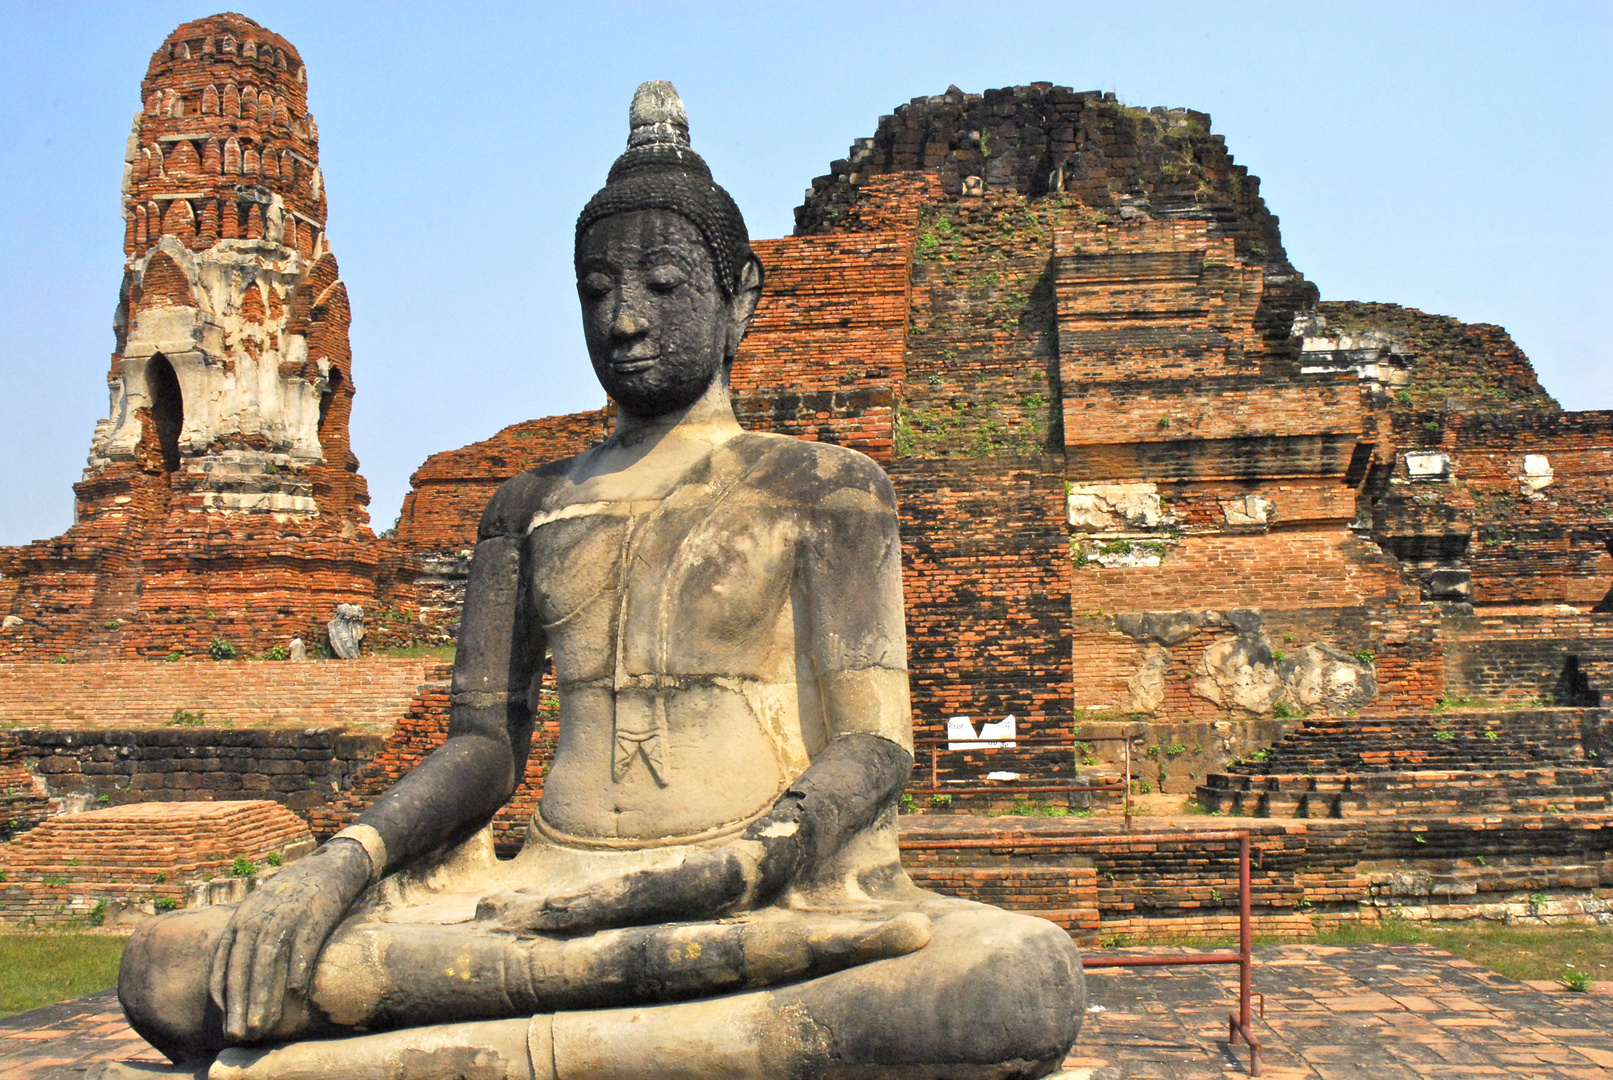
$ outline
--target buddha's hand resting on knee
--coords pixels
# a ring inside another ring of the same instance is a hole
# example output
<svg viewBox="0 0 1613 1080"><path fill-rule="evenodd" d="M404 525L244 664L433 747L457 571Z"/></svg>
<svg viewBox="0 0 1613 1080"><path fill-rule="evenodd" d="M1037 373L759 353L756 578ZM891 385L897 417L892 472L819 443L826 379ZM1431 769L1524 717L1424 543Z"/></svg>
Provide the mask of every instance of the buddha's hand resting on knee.
<svg viewBox="0 0 1613 1080"><path fill-rule="evenodd" d="M485 897L478 906L477 920L496 923L510 930L576 934L607 928L693 921L731 914L747 907L757 879L756 861L737 844L692 853L674 866L630 872L578 893L559 893L542 890L516 890Z"/></svg>
<svg viewBox="0 0 1613 1080"><path fill-rule="evenodd" d="M210 994L224 1015L224 1032L233 1040L254 1041L272 1033L280 1021L287 991L300 996L307 991L320 950L370 880L372 868L366 849L352 840L338 839L266 879L240 904L216 947L211 970Z"/></svg>

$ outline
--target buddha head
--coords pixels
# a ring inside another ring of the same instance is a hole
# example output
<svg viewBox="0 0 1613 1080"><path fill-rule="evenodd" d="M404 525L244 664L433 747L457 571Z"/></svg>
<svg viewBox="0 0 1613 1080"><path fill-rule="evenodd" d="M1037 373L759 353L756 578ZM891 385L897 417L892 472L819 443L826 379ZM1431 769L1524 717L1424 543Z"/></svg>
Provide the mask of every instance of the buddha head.
<svg viewBox="0 0 1613 1080"><path fill-rule="evenodd" d="M760 296L762 268L750 248L742 216L729 194L712 180L709 168L690 145L686 112L671 83L653 80L638 87L630 111L631 132L626 150L613 165L606 184L586 205L576 225L575 264L587 346L597 378L622 409L638 416L656 416L689 406L726 374Z"/></svg>

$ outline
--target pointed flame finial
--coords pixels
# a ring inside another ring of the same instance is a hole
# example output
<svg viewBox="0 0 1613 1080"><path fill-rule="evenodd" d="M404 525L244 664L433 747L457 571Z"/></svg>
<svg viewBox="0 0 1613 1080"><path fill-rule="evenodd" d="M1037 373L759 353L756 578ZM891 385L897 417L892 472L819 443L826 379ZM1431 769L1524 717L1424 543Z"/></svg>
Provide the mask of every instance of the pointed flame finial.
<svg viewBox="0 0 1613 1080"><path fill-rule="evenodd" d="M629 148L655 144L686 148L690 146L688 117L683 104L672 83L664 80L652 80L641 83L633 96L629 117L631 131L628 141Z"/></svg>

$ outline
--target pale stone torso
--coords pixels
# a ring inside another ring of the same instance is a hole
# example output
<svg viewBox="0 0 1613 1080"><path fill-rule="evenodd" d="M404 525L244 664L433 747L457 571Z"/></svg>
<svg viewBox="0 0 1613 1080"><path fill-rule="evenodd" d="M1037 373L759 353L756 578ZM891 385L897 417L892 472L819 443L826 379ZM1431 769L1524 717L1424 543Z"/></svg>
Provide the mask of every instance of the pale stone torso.
<svg viewBox="0 0 1613 1080"><path fill-rule="evenodd" d="M582 456L540 500L524 539L530 603L552 651L561 704L561 739L546 781L538 828L556 841L631 847L706 838L735 831L767 810L827 739L813 694L803 695L797 683L795 616L791 587L801 522L786 500L746 483L765 437L741 435L738 446L728 439L662 444L626 469L602 468L604 451Z"/></svg>

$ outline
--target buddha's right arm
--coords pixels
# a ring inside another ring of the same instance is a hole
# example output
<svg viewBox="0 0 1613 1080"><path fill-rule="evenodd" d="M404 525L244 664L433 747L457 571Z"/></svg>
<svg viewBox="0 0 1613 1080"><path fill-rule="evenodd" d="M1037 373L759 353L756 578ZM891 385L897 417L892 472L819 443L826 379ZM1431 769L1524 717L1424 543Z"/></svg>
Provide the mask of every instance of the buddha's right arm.
<svg viewBox="0 0 1613 1080"><path fill-rule="evenodd" d="M524 774L533 725L532 704L526 697L545 654L542 635L527 608L522 561L523 538L510 519L521 516L500 504L507 492L501 489L483 519L482 538L476 547L463 610L451 692L451 712L447 741L362 813L348 832L380 849L370 851L375 875L400 869L421 857L458 842L483 826L511 795Z"/></svg>
<svg viewBox="0 0 1613 1080"><path fill-rule="evenodd" d="M211 973L210 994L224 1012L225 1029L232 1039L252 1040L267 1036L281 1020L284 991L304 992L322 946L369 881L463 838L482 826L507 798L523 773L533 723L525 692L544 650L523 607L520 533L496 526L503 488L486 515L467 590L454 675L452 711L447 741L321 850L268 879L242 903L219 941Z"/></svg>

